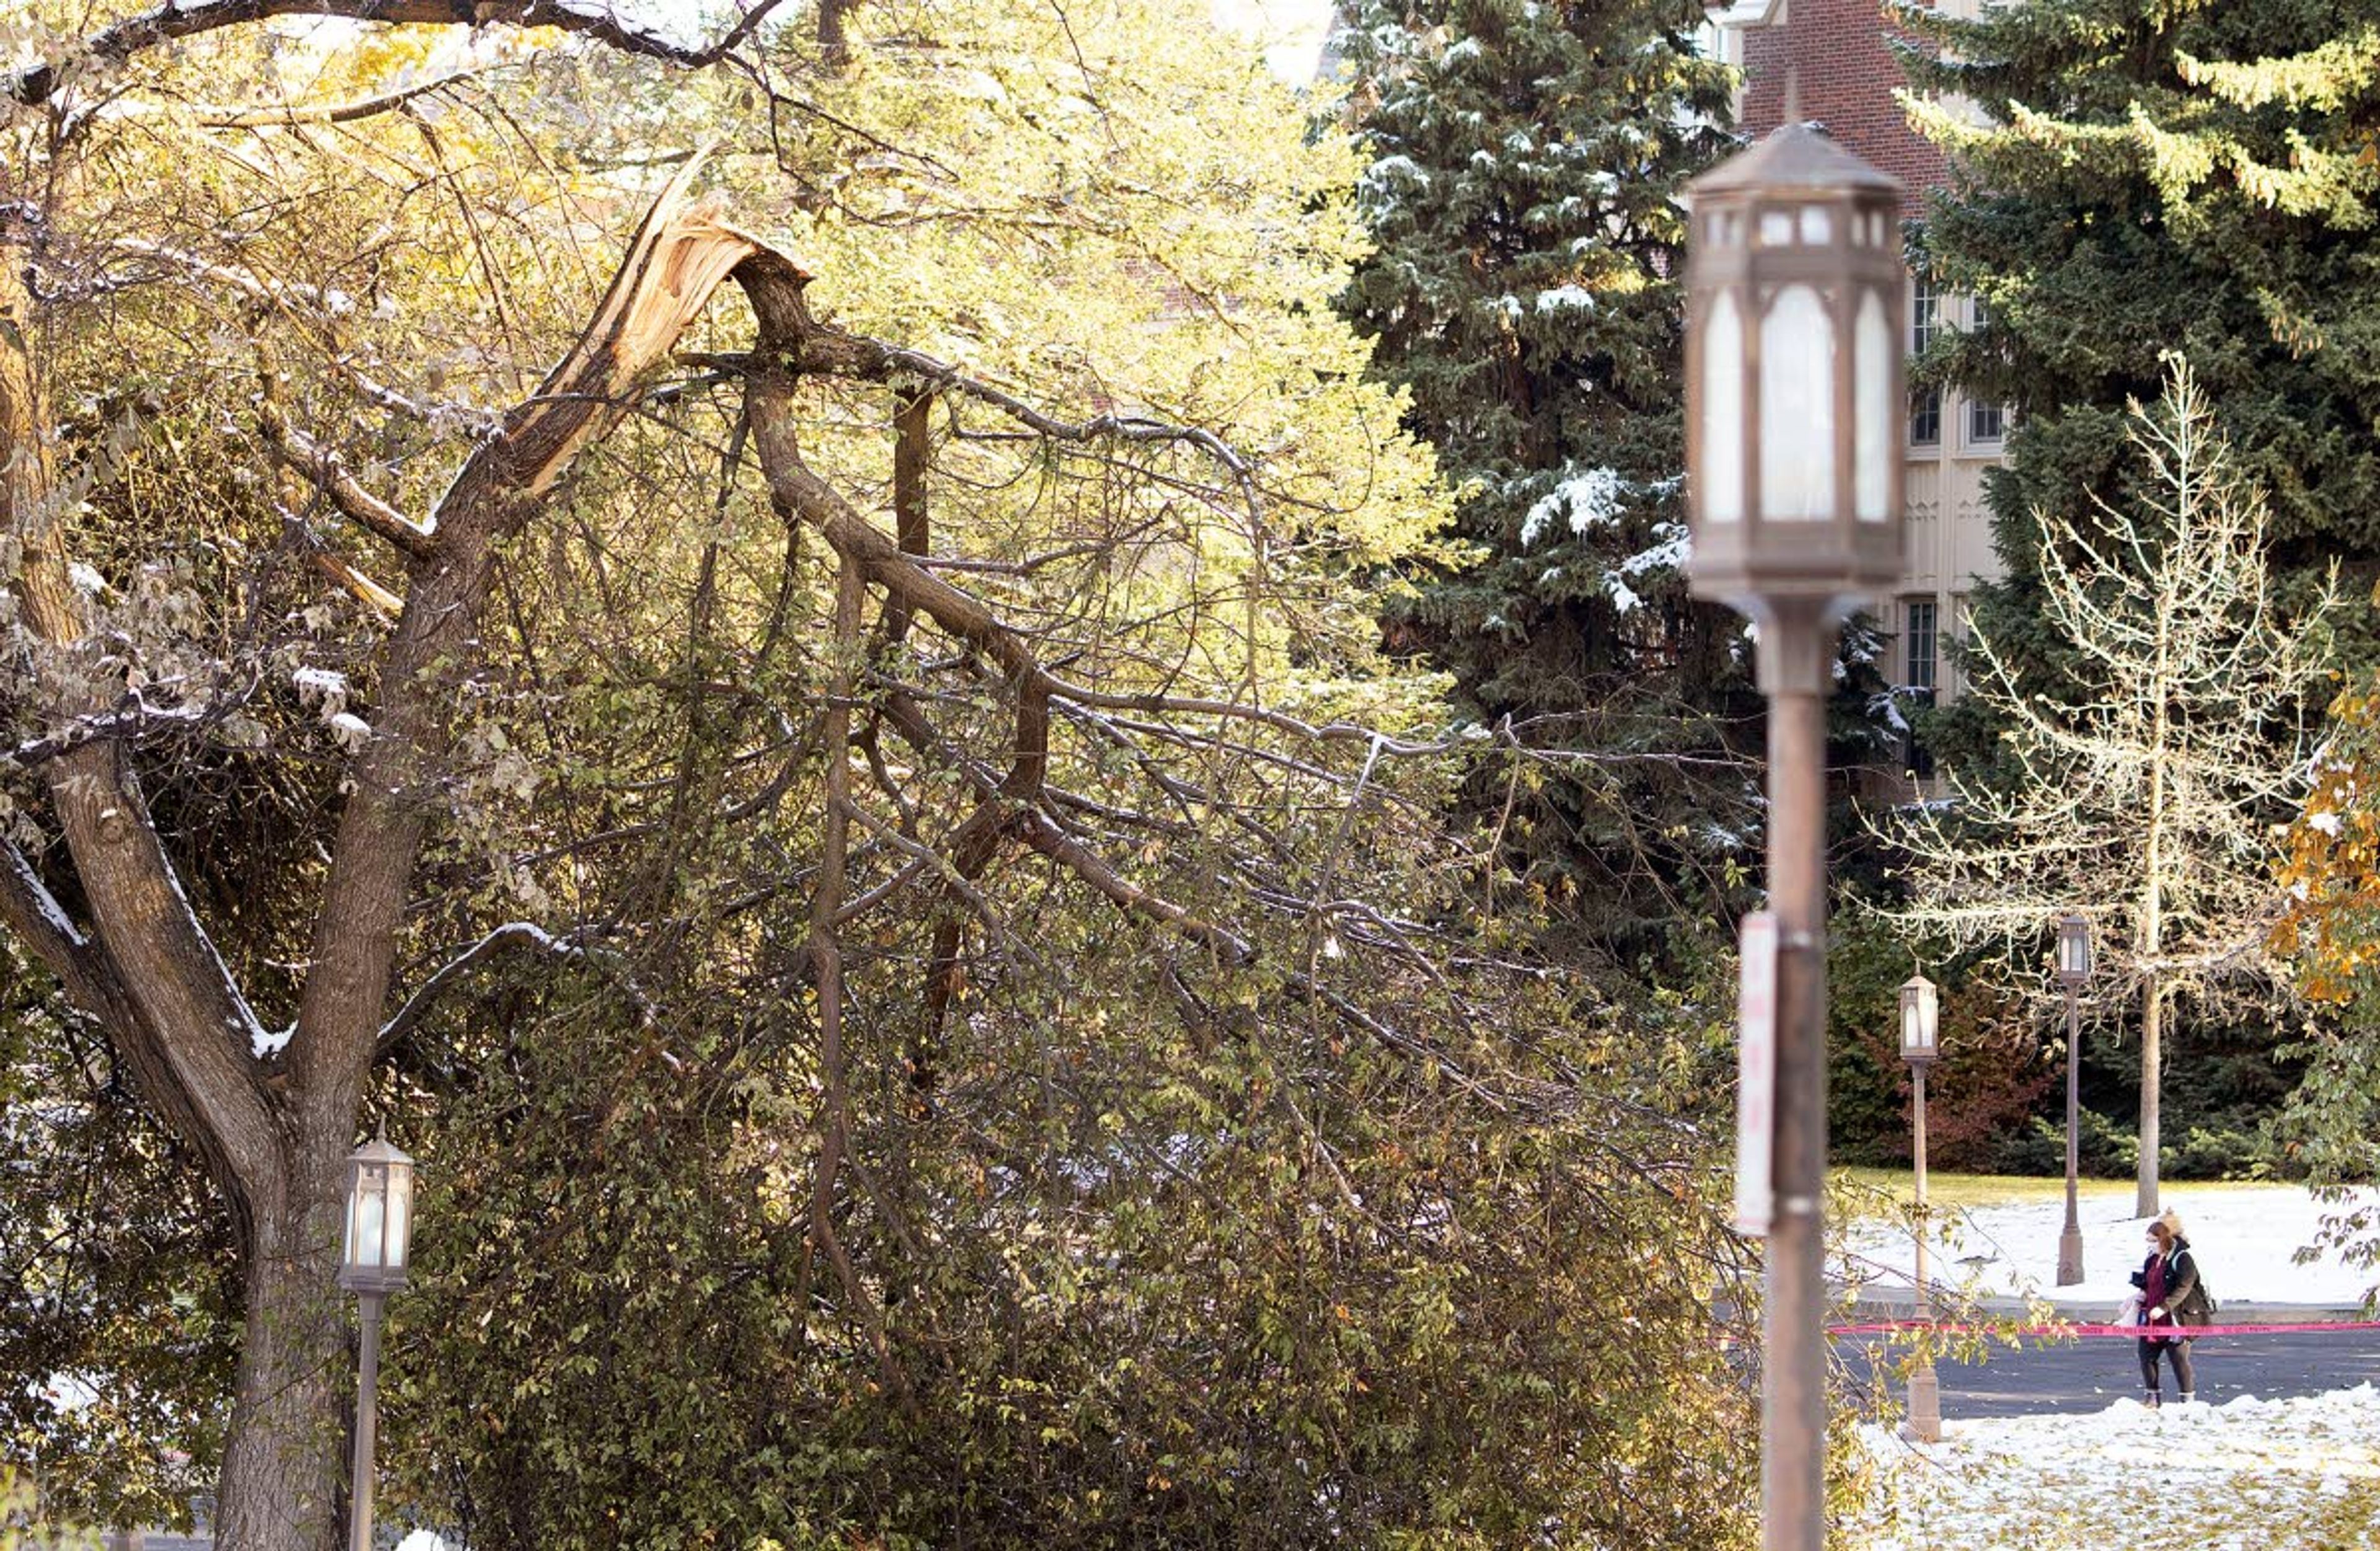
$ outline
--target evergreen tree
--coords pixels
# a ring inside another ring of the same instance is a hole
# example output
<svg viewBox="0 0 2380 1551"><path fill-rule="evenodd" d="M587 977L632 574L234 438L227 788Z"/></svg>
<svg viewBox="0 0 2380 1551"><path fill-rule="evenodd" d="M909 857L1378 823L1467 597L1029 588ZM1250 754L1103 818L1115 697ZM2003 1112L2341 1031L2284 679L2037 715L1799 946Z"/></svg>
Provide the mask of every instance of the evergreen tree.
<svg viewBox="0 0 2380 1551"><path fill-rule="evenodd" d="M1905 6L1895 16L1925 41L1909 63L1919 128L1950 153L1954 181L1932 201L1917 255L1942 287L1981 298L1987 322L1940 340L1917 374L2013 407L2009 466L1993 476L1986 495L2006 580L1975 589L1972 622L2034 693L2069 700L2084 667L2047 622L2042 561L2051 522L2101 502L2131 510L2148 495L2124 448L2126 403L2155 397L2166 351L2186 358L2242 476L2268 495L2276 596L2285 616L2311 601L2333 562L2358 591L2380 570L2380 447L2371 412L2380 398L2380 307L2374 301L2374 131L2380 126L2380 6L2372 0L2032 0L1963 20ZM2016 781L2002 711L1975 699L1933 717L1926 736L1946 761L1981 786ZM2348 664L2370 660L2374 646L2365 617L2342 619L2336 650ZM2177 1091L2168 1134L2196 1130L2187 1094ZM2274 1032L2252 1020L2235 1032L2269 1049Z"/></svg>
<svg viewBox="0 0 2380 1551"><path fill-rule="evenodd" d="M2245 477L2270 494L2277 567L2301 589L2335 557L2352 574L2380 570L2380 448L2370 410L2380 398L2380 252L2370 240L2380 176L2374 151L2380 103L2380 3L2360 0L2036 0L1961 20L1912 6L1896 13L1930 45L1909 57L1913 86L1964 100L1918 102L1915 123L1952 155L1953 183L1930 207L1920 255L1942 286L1983 299L1988 322L1939 342L1920 373L2014 407L2009 465L1988 495L2007 580L1977 589L1974 616L2005 653L2045 670L2060 658L2040 626L2038 511L2075 512L2095 498L2123 502L2125 405L2155 397L2166 350L2187 358ZM1972 762L1986 754L1995 729L1971 713L1946 728L1945 749Z"/></svg>
<svg viewBox="0 0 2380 1551"><path fill-rule="evenodd" d="M1409 429L1434 442L1457 489L1459 532L1475 547L1402 606L1390 640L1438 658L1485 720L1510 719L1519 775L1509 788L1479 793L1522 876L1590 907L1589 927L1624 950L1677 914L1670 885L1738 849L1751 824L1742 774L1727 763L1717 714L1745 683L1743 636L1731 615L1690 602L1683 588L1682 183L1727 151L1728 71L1695 50L1702 9L1689 0L1355 0L1337 46L1354 79L1355 126L1372 163L1360 189L1378 250L1359 266L1341 305L1377 343L1376 368L1410 393ZM1528 751L1590 750L1548 769Z"/></svg>

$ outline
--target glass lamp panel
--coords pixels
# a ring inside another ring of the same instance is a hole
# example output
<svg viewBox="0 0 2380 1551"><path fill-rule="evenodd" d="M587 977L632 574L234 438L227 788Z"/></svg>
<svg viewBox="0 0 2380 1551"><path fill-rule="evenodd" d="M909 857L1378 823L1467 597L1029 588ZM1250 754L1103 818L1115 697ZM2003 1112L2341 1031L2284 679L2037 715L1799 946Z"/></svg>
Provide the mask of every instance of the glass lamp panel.
<svg viewBox="0 0 2380 1551"><path fill-rule="evenodd" d="M1920 974L1902 983L1900 994L1904 1056L1912 1059L1932 1057L1937 1046L1937 992L1934 983Z"/></svg>
<svg viewBox="0 0 2380 1551"><path fill-rule="evenodd" d="M1704 327L1701 397L1699 503L1702 517L1707 521L1734 523L1743 519L1745 500L1744 446L1744 328L1732 291L1721 290L1714 299Z"/></svg>
<svg viewBox="0 0 2380 1551"><path fill-rule="evenodd" d="M1806 246L1824 246L1831 240L1833 226L1833 212L1825 205L1809 205L1802 208L1799 217L1800 241Z"/></svg>
<svg viewBox="0 0 2380 1551"><path fill-rule="evenodd" d="M1860 303L1854 333L1854 509L1859 520L1880 522L1888 519L1892 463L1899 451L1893 445L1897 427L1891 391L1893 336L1877 292L1866 288Z"/></svg>
<svg viewBox="0 0 2380 1551"><path fill-rule="evenodd" d="M383 1264L399 1269L407 1264L412 1187L410 1168L392 1170L388 1188L384 1241L385 1250Z"/></svg>
<svg viewBox="0 0 2380 1551"><path fill-rule="evenodd" d="M386 1170L380 1166L363 1165L358 1166L350 1195L347 1264L362 1266L382 1265L386 1201Z"/></svg>
<svg viewBox="0 0 2380 1551"><path fill-rule="evenodd" d="M1760 509L1764 521L1825 520L1833 516L1835 505L1834 334L1824 298L1811 286L1795 284L1780 290L1761 323L1760 414Z"/></svg>
<svg viewBox="0 0 2380 1551"><path fill-rule="evenodd" d="M1794 219L1791 211L1780 209L1766 209L1760 212L1757 229L1760 247L1790 246L1794 240Z"/></svg>

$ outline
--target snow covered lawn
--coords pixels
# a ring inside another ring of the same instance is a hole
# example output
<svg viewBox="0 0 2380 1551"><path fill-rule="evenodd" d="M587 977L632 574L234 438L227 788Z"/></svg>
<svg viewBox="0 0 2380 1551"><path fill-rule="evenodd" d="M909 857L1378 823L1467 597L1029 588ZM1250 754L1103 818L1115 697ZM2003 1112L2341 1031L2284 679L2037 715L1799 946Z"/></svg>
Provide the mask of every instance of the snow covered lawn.
<svg viewBox="0 0 2380 1551"><path fill-rule="evenodd" d="M2244 1396L2221 1405L2150 1409L2121 1399L2098 1414L1947 1423L1940 1444L1908 1443L1875 1423L1861 1428L1862 1452L1874 1474L1866 1509L1853 1524L1847 1544L1864 1551L2098 1551L2129 1545L2179 1544L2198 1551L2365 1551L2380 1545L2380 1394L2366 1386L2277 1403Z"/></svg>
<svg viewBox="0 0 2380 1551"><path fill-rule="evenodd" d="M2131 1215L2134 1194L2128 1184L2119 1193L2083 1197L2080 1204L2085 1280L2074 1288L2055 1287L2057 1251L2065 1215L2062 1198L1935 1213L1938 1236L1930 1252L1929 1278L1981 1297L2040 1296L2113 1307L2130 1289L2129 1278L2145 1257L2144 1223ZM2179 1213L2209 1288L2223 1303L2290 1303L2345 1309L2360 1304L2380 1270L2344 1263L2334 1250L2312 1264L2294 1264L2296 1250L2314 1241L2322 1217L2347 1208L2315 1202L2307 1191L2295 1186L2192 1188L2186 1185L2167 1190L2163 1203ZM1836 1274L1885 1289L1909 1288L1914 1253L1907 1228L1872 1220L1851 1228L1848 1256L1835 1267Z"/></svg>
<svg viewBox="0 0 2380 1551"><path fill-rule="evenodd" d="M1869 1488L1845 1543L1863 1551L2095 1551L2179 1538L2194 1551L2373 1551L2380 1546L2380 1394L2370 1386L2277 1402L2244 1395L2220 1404L2152 1410L2125 1398L2095 1414L1947 1421L1941 1443L1916 1445L1873 1423L1860 1427L1860 1456L1870 1473ZM2085 1281L2070 1288L2054 1286L2063 1199L1996 1203L1937 1215L1930 1276L1978 1297L2056 1297L2070 1315L2105 1318L2125 1293L2146 1249L2129 1186L2082 1199ZM2344 1262L2334 1250L2301 1266L2294 1255L2316 1238L2323 1216L2343 1210L2294 1187L2181 1187L2167 1191L2166 1204L2180 1214L2209 1285L2226 1306L2287 1304L2352 1310L2380 1272ZM1852 1225L1833 1270L1878 1292L1907 1289L1914 1260L1907 1227L1878 1219Z"/></svg>

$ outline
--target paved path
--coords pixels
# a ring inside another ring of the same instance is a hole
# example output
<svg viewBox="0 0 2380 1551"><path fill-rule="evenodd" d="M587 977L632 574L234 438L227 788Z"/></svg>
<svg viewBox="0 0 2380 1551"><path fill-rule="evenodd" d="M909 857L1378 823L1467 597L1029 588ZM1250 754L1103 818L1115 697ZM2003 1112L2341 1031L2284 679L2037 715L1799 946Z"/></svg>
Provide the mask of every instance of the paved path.
<svg viewBox="0 0 2380 1551"><path fill-rule="evenodd" d="M2119 1398L2138 1398L2142 1392L2133 1341L2102 1337L1993 1350L1980 1365L1937 1362L1937 1373L1944 1418L2096 1412ZM2380 1330L2205 1337L2193 1344L2193 1363L2201 1401L2219 1404L2245 1394L2277 1399L2380 1383ZM1836 1355L1849 1372L1858 1395L1870 1396L1878 1381L1892 1384L1899 1400L1906 1398L1888 1368L1879 1376L1875 1359L1884 1340L1874 1336L1844 1336L1835 1341Z"/></svg>

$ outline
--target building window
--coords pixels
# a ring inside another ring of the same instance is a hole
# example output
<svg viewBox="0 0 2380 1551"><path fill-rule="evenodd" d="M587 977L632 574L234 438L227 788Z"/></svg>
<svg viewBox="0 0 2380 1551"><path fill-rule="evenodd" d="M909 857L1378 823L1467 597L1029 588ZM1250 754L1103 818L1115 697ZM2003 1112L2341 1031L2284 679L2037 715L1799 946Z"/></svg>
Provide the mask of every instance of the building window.
<svg viewBox="0 0 2380 1551"><path fill-rule="evenodd" d="M1922 356L1937 336L1940 325L1939 299L1932 281L1924 275L1913 277L1911 315L1912 324L1911 352L1915 356Z"/></svg>
<svg viewBox="0 0 2380 1551"><path fill-rule="evenodd" d="M1937 685L1937 605L1934 600L1909 600L1904 605L1904 686L1911 690L1930 693Z"/></svg>
<svg viewBox="0 0 2380 1551"><path fill-rule="evenodd" d="M1991 445L2002 442L2005 435L2006 410L2002 405L1971 401L1967 406L1966 437L1970 445Z"/></svg>
<svg viewBox="0 0 2380 1551"><path fill-rule="evenodd" d="M1938 295L1931 280L1921 275L1912 277L1910 350L1912 358L1922 357L1939 333L1941 319ZM1941 438L1942 397L1939 387L1920 387L1911 394L1908 439L1912 446L1937 446Z"/></svg>
<svg viewBox="0 0 2380 1551"><path fill-rule="evenodd" d="M1912 394L1909 424L1909 440L1912 446L1938 446L1941 436L1942 402L1940 389L1928 387L1916 390Z"/></svg>
<svg viewBox="0 0 2380 1551"><path fill-rule="evenodd" d="M1912 599L1904 602L1902 625L1904 707L1912 712L1934 705L1939 675L1937 603L1932 599ZM1934 761L1930 751L1920 742L1912 727L1903 733L1903 766L1914 778L1928 779L1934 775Z"/></svg>

